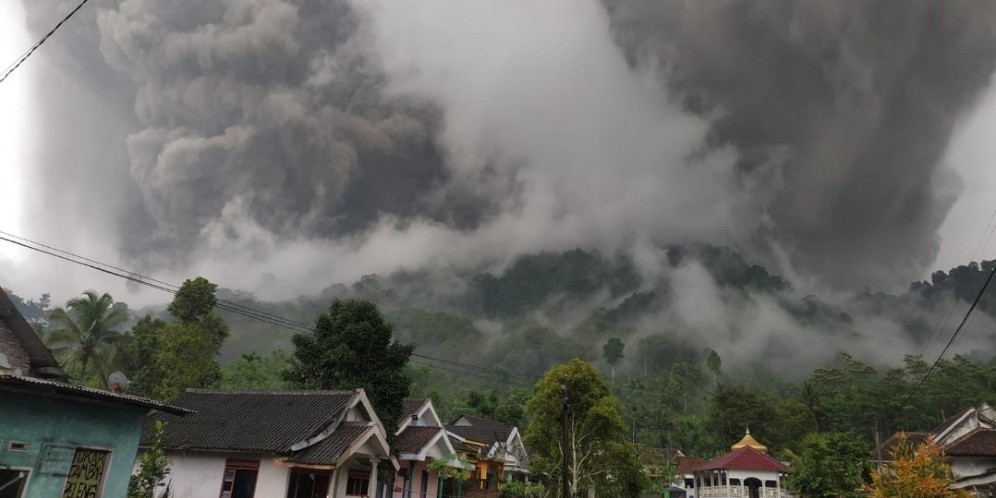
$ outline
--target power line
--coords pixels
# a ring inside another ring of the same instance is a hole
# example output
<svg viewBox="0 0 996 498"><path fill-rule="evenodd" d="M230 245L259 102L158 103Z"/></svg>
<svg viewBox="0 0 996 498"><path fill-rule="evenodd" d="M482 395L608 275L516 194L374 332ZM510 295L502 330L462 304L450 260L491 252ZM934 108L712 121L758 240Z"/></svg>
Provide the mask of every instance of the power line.
<svg viewBox="0 0 996 498"><path fill-rule="evenodd" d="M0 84L24 62L67 21L83 7L89 0L83 0L38 41L27 50L9 66L4 71L0 77Z"/></svg>
<svg viewBox="0 0 996 498"><path fill-rule="evenodd" d="M0 240L113 276L174 295L178 294L180 288L175 285L125 269L89 258L23 237L0 230ZM215 304L216 308L251 319L300 333L315 333L316 329L309 325L226 300L218 299ZM468 370L480 374L519 376L527 380L532 380L524 374L512 372L502 372L495 369L431 356L413 352L412 356ZM445 368L438 365L419 361L418 363L460 373L470 373L462 370L458 371L454 368Z"/></svg>
<svg viewBox="0 0 996 498"><path fill-rule="evenodd" d="M917 384L910 392L906 399L906 403L911 399L913 395L926 381L936 368L954 342L959 336L969 319L972 313L980 301L993 278L996 273L996 264L994 264L985 281L978 293L959 325L952 334L947 343L930 368Z"/></svg>

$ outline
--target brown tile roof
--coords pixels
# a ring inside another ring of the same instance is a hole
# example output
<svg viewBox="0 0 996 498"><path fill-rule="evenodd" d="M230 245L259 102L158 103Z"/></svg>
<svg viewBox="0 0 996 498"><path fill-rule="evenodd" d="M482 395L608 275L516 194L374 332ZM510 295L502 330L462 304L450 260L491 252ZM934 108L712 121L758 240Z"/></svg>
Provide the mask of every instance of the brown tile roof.
<svg viewBox="0 0 996 498"><path fill-rule="evenodd" d="M355 422L344 422L338 427L327 438L288 457L287 461L292 463L330 465L336 462L350 446L355 441L361 436L375 429L365 423Z"/></svg>
<svg viewBox="0 0 996 498"><path fill-rule="evenodd" d="M31 326L14 306L7 293L0 288L0 319L10 328L19 344L28 355L29 370L22 374L65 382L67 376L51 352L44 344Z"/></svg>
<svg viewBox="0 0 996 498"><path fill-rule="evenodd" d="M421 407L427 403L428 399L407 399L402 401L402 413L401 417L398 421L399 425L418 411Z"/></svg>
<svg viewBox="0 0 996 498"><path fill-rule="evenodd" d="M899 440L900 433L895 433L890 438L883 442L876 448L871 451L870 456L873 460L877 460L880 454L883 461L892 461L892 455ZM923 432L911 432L906 434L909 442L915 446L920 444L927 439L930 434Z"/></svg>
<svg viewBox="0 0 996 498"><path fill-rule="evenodd" d="M679 456L677 459L677 474L683 475L691 473L693 469L707 462L707 460L701 458L685 456Z"/></svg>
<svg viewBox="0 0 996 498"><path fill-rule="evenodd" d="M142 445L147 445L152 421L159 420L166 422L162 443L165 449L277 453L286 452L294 444L317 435L338 420L357 392L348 391L227 391L189 389L171 403L196 412L184 417L155 413L148 418L142 440Z"/></svg>
<svg viewBox="0 0 996 498"><path fill-rule="evenodd" d="M445 429L438 427L409 426L399 435L398 442L398 451L401 453L418 453L430 443L434 437Z"/></svg>
<svg viewBox="0 0 996 498"><path fill-rule="evenodd" d="M946 454L952 456L977 456L992 457L996 456L996 430L981 428L972 431L947 446L945 449Z"/></svg>

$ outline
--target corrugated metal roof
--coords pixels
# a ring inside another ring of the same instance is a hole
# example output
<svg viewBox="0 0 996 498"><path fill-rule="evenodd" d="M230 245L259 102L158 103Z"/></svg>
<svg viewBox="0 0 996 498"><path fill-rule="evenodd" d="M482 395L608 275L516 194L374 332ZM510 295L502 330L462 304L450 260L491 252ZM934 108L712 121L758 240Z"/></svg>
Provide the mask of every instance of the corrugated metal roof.
<svg viewBox="0 0 996 498"><path fill-rule="evenodd" d="M157 410L171 414L171 418L182 419L179 415L190 414L191 410L176 406L156 400L141 397L122 394L38 378L5 374L0 374L0 386L10 390L14 390L31 394L54 395L77 399L85 401L87 400L126 405Z"/></svg>

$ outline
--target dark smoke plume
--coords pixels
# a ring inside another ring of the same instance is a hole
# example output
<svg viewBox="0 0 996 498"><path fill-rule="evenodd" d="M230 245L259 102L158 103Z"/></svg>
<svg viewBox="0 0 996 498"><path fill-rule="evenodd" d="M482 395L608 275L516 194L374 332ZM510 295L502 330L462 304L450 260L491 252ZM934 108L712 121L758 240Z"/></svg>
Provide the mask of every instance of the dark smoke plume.
<svg viewBox="0 0 996 498"><path fill-rule="evenodd" d="M953 201L957 179L938 166L955 123L989 82L996 58L996 6L993 2L932 0L910 1L869 0L838 2L784 0L762 1L606 0L615 36L634 65L653 59L666 69L668 88L681 99L688 111L711 118L710 142L734 146L740 152L737 166L743 188L751 191L768 221L766 229L755 233L755 244L762 247L775 242L788 247L795 267L839 286L898 283L913 279L934 261L939 245L936 233Z"/></svg>
<svg viewBox="0 0 996 498"><path fill-rule="evenodd" d="M258 284L242 279L256 264L267 288L277 273L288 293L323 287L295 288L297 277L350 279L385 266L509 258L520 252L581 246L632 252L649 268L667 243L702 242L731 244L790 271L838 286L903 284L921 276L938 252L936 231L957 194L958 179L939 165L955 123L989 82L996 58L996 3L964 0L859 0L847 2L723 0L496 1L196 0L95 0L86 13L67 26L45 56L60 77L42 79L38 118L50 132L40 141L35 187L54 190L66 182L82 187L46 206L38 225L65 226L68 212L92 211L99 222L77 237L111 241L129 260L180 271L231 270L230 286ZM31 28L38 33L71 1L25 1ZM66 96L66 89L89 94L89 104ZM336 272L313 276L334 257Z"/></svg>

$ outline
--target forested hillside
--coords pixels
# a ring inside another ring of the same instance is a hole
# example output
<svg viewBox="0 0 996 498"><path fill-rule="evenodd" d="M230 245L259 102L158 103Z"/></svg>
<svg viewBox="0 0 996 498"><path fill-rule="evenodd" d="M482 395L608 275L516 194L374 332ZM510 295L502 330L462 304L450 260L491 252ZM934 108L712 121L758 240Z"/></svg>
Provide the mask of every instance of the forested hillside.
<svg viewBox="0 0 996 498"><path fill-rule="evenodd" d="M925 384L914 390L995 262L974 263L931 275L931 282L916 282L898 295L862 290L846 295L821 296L806 292L728 249L708 246L668 247L657 268L627 257L582 250L524 256L501 269L446 269L367 276L350 285L334 284L319 294L282 302L264 302L244 293L218 290L218 298L309 325L337 298L365 298L376 302L395 326L395 338L416 348L410 371L417 395L432 397L445 418L466 411L519 424L525 423L522 407L536 380L551 366L578 357L599 365L622 401L625 421L637 442L654 446L675 446L694 454L709 455L722 449L748 426L777 452L798 448L808 432L854 432L869 443L876 431L928 429L963 407L992 399L996 379L991 350L996 297L991 289L983 299L965 337ZM282 387L281 372L288 364L292 330L221 310L231 334L221 347L221 384L230 387ZM48 297L29 301L12 295L21 312L44 328ZM165 312L143 310L166 320ZM118 365L136 364L120 357Z"/></svg>

